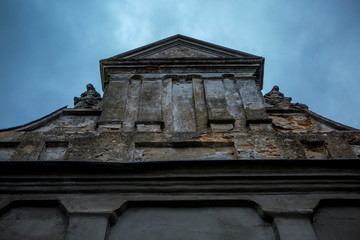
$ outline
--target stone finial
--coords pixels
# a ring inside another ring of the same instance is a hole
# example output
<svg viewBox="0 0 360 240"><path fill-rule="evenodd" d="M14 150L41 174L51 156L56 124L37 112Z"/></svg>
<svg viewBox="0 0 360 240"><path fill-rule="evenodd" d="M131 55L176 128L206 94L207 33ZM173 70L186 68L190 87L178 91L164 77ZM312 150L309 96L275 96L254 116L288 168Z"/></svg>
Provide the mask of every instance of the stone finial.
<svg viewBox="0 0 360 240"><path fill-rule="evenodd" d="M285 97L284 94L279 91L279 88L276 84L272 89L271 91L264 95L265 102L270 105L274 107L283 107L287 108L289 107L302 108L306 108L308 107L304 104L296 103L291 103L292 98L290 97Z"/></svg>
<svg viewBox="0 0 360 240"><path fill-rule="evenodd" d="M74 97L74 108L99 108L102 99L100 94L97 92L92 84L87 84L86 88L88 90L81 94L80 98L78 97Z"/></svg>
<svg viewBox="0 0 360 240"><path fill-rule="evenodd" d="M279 87L276 85L275 85L270 92L264 95L265 102L271 105L282 107L286 107L290 106L290 103L292 99L291 97L285 97L284 94L279 91Z"/></svg>

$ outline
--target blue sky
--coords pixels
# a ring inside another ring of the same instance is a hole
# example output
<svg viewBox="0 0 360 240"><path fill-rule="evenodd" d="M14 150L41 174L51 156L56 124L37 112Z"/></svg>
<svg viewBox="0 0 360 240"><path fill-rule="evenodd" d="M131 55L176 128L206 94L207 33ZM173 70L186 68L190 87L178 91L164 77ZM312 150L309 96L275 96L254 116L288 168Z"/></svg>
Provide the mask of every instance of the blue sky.
<svg viewBox="0 0 360 240"><path fill-rule="evenodd" d="M285 95L293 98L293 102L308 104L309 109L325 117L353 127L360 128L360 109L359 105L360 77L360 0L224 0L220 1L204 0L153 0L149 1L81 0L0 0L0 105L1 109L0 122L0 129L27 123L50 113L66 105L73 108L73 98L84 92L87 83L92 83L102 95L98 60L113 56L123 52L179 33L188 36L238 50L265 57L264 93L268 92L275 83Z"/></svg>

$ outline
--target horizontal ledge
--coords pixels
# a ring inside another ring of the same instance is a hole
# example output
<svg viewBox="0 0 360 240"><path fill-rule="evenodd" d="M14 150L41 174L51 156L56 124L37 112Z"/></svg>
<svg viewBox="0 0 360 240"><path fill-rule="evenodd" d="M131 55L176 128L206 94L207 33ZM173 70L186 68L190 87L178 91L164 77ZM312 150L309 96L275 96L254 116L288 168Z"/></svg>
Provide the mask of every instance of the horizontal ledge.
<svg viewBox="0 0 360 240"><path fill-rule="evenodd" d="M288 194L301 193L318 193L323 192L327 193L331 192L342 193L352 193L358 194L359 184L353 184L349 185L343 184L323 184L307 186L303 186L301 183L297 184L275 185L271 184L234 186L221 185L211 186L200 186L196 183L191 186L167 185L169 186L153 186L149 184L145 185L115 185L104 183L96 185L83 185L74 183L70 184L64 184L54 185L46 183L42 185L39 181L35 186L24 186L18 185L4 186L0 185L0 192L3 194L8 193L12 194L21 193L53 193L57 194L66 193L96 193L94 194L105 193L129 194L131 193L140 194L153 193L157 194L162 193L175 193L218 194L233 194L238 193L242 194L247 193L284 193Z"/></svg>
<svg viewBox="0 0 360 240"><path fill-rule="evenodd" d="M143 147L162 148L177 148L196 147L234 147L234 143L232 142L200 142L192 141L188 141L186 142L137 142L135 143L135 147Z"/></svg>
<svg viewBox="0 0 360 240"><path fill-rule="evenodd" d="M74 174L101 174L124 173L132 174L141 173L152 173L155 171L180 172L191 173L209 171L213 173L219 172L223 173L234 172L271 172L278 171L280 175L287 172L312 172L316 173L334 171L334 174L341 171L354 172L360 174L360 160L356 159L271 159L245 159L243 160L192 160L170 161L134 162L123 163L115 162L81 161L72 161L68 160L60 161L6 161L0 162L0 174L4 175L17 174L28 174L43 173L48 174L53 173Z"/></svg>
<svg viewBox="0 0 360 240"><path fill-rule="evenodd" d="M272 123L272 119L268 118L269 119L261 119L247 120L246 123L247 125L252 124L270 124Z"/></svg>
<svg viewBox="0 0 360 240"><path fill-rule="evenodd" d="M107 65L124 65L128 64L132 65L133 64L177 64L175 65L182 64L227 64L231 63L244 64L251 64L251 65L255 64L259 65L263 63L263 59L259 58L199 58L195 59L173 58L172 59L166 58L162 58L157 59L134 59L112 60L105 60L101 61L101 66L104 67Z"/></svg>
<svg viewBox="0 0 360 240"><path fill-rule="evenodd" d="M235 119L208 119L208 125L213 124L233 124L235 123Z"/></svg>
<svg viewBox="0 0 360 240"><path fill-rule="evenodd" d="M146 121L136 121L135 124L135 129L138 125L142 124L143 125L160 125L161 129L165 128L165 126L164 121L148 121L144 120Z"/></svg>
<svg viewBox="0 0 360 240"><path fill-rule="evenodd" d="M68 109L64 109L63 114L66 115L91 115L100 116L102 111L98 109L92 108L86 108L78 109L70 108Z"/></svg>

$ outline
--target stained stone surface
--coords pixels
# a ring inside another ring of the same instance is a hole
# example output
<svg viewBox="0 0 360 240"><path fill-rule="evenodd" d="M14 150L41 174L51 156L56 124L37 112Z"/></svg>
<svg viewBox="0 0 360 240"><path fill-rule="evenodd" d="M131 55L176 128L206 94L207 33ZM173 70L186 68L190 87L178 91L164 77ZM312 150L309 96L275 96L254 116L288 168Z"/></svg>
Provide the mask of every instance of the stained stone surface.
<svg viewBox="0 0 360 240"><path fill-rule="evenodd" d="M5 143L0 144L0 160L3 161L7 161L11 159L14 154L17 150L19 143L15 142Z"/></svg>

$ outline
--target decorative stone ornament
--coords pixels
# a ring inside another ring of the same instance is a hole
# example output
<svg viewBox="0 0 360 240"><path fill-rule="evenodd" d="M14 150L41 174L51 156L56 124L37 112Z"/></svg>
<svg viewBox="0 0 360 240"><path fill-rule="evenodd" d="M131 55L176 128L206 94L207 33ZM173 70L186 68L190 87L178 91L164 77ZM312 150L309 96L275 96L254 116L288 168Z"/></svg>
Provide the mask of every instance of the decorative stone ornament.
<svg viewBox="0 0 360 240"><path fill-rule="evenodd" d="M291 97L285 97L284 94L279 91L279 87L276 85L275 85L270 92L264 95L265 102L271 105L273 105L281 107L286 107L290 106L290 103L292 99Z"/></svg>
<svg viewBox="0 0 360 240"><path fill-rule="evenodd" d="M284 94L279 91L279 88L276 84L272 89L271 91L264 95L265 102L273 107L287 108L291 107L296 108L308 108L307 105L299 103L291 103L292 98L290 97L285 97Z"/></svg>
<svg viewBox="0 0 360 240"><path fill-rule="evenodd" d="M78 97L74 97L74 108L78 108L76 109L83 108L99 108L102 99L100 94L97 92L92 84L87 84L86 88L88 90L81 94L80 98Z"/></svg>

